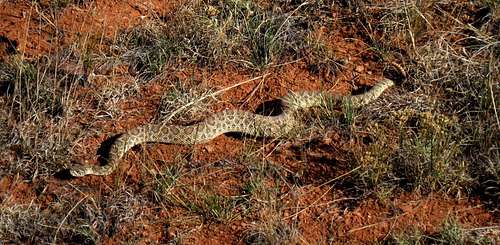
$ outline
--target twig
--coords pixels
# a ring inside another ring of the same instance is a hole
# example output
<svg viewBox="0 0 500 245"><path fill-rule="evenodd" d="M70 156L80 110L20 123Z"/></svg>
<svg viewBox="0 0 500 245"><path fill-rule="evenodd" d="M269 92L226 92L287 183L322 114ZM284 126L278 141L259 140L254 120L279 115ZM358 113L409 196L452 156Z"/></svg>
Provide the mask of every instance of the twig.
<svg viewBox="0 0 500 245"><path fill-rule="evenodd" d="M498 129L500 130L500 122L497 109L496 106L496 102L493 90L493 74L492 70L493 70L492 66L493 60L493 54L490 59L491 59L490 64L490 75L488 81L488 82L490 93L491 98L494 111Z"/></svg>
<svg viewBox="0 0 500 245"><path fill-rule="evenodd" d="M270 73L266 73L266 74L256 77L246 80L231 86L222 89L214 92L210 94L203 96L196 100L188 103L182 106L170 114L170 116L164 121L168 121L171 119L178 113L188 107L196 103L198 103L209 97L212 97L221 93L229 90L247 83L266 77Z"/></svg>
<svg viewBox="0 0 500 245"><path fill-rule="evenodd" d="M57 239L57 235L62 226L65 222L66 220L69 216L75 209L75 208L79 206L79 204L85 200L88 196L89 195L86 195L76 203L66 215L61 222L58 227L54 235L54 237L52 243L52 244L56 244Z"/></svg>
<svg viewBox="0 0 500 245"><path fill-rule="evenodd" d="M312 203L306 207L299 211L289 216L283 218L285 219L292 218L290 217L295 217L301 213L312 207L328 193L332 190L334 186L332 186L318 198ZM359 166L344 174L334 178L318 186L318 188L319 188L327 184L337 180L346 176L350 174L360 168L360 166ZM341 201L346 199L344 198L335 200L333 201Z"/></svg>
<svg viewBox="0 0 500 245"><path fill-rule="evenodd" d="M493 230L500 229L500 225L496 226L492 226L480 227L476 228L464 229L464 231L469 232L484 230Z"/></svg>

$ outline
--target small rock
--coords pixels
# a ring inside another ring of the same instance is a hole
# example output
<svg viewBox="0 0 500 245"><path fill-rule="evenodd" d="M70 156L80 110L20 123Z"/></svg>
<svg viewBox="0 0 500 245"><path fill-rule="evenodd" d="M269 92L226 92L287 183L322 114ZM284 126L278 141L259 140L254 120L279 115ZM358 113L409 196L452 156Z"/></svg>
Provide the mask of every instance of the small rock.
<svg viewBox="0 0 500 245"><path fill-rule="evenodd" d="M208 153L214 152L212 151L214 150L213 147L207 145L207 146L204 147L205 151Z"/></svg>
<svg viewBox="0 0 500 245"><path fill-rule="evenodd" d="M359 65L355 67L355 71L359 73L363 72L365 68L363 67L365 66Z"/></svg>

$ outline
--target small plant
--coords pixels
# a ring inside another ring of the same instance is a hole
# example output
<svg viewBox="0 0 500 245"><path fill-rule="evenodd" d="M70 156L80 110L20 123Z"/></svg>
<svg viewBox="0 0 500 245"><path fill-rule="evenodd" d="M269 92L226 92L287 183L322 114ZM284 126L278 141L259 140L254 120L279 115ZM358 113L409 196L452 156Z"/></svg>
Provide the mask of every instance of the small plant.
<svg viewBox="0 0 500 245"><path fill-rule="evenodd" d="M342 108L344 113L343 114L345 121L346 125L352 125L354 122L355 114L354 109L352 106L352 105L351 101L347 101L347 103L344 103Z"/></svg>
<svg viewBox="0 0 500 245"><path fill-rule="evenodd" d="M345 61L341 60L334 55L332 48L325 44L321 37L312 33L306 39L306 43L303 52L308 64L309 64L309 69L314 73L322 75L326 78L330 79L340 70L345 66Z"/></svg>
<svg viewBox="0 0 500 245"><path fill-rule="evenodd" d="M285 46L284 45L288 38L285 36L287 35L286 30L290 28L290 24L288 19L281 17L269 17L264 12L263 14L253 15L245 26L246 30L245 37L249 42L251 49L251 56L250 61L254 67L260 70L269 66L274 63L281 54Z"/></svg>
<svg viewBox="0 0 500 245"><path fill-rule="evenodd" d="M447 219L443 224L442 229L438 233L432 234L427 234L418 229L405 233L394 235L389 239L384 242L387 244L415 245L424 244L437 244L441 245L456 244L494 244L495 238L490 237L486 235L479 234L465 230L456 220L452 219Z"/></svg>
<svg viewBox="0 0 500 245"><path fill-rule="evenodd" d="M161 174L159 176L155 176L155 180L157 184L157 189L155 192L155 196L157 197L158 201L161 201L164 197L169 195L172 190L176 185L179 178L180 178L181 172L181 168L176 166L171 166L173 167L167 167L165 171Z"/></svg>
<svg viewBox="0 0 500 245"><path fill-rule="evenodd" d="M467 192L472 180L468 174L466 166L460 161L458 157L460 153L457 141L452 134L454 130L455 121L454 120L444 116L433 115L427 111L418 115L418 118L411 118L406 123L413 124L413 128L405 128L401 130L400 143L400 150L397 154L394 164L398 176L402 177L404 182L414 188L422 188L425 190L443 190L447 193L460 193L460 190Z"/></svg>
<svg viewBox="0 0 500 245"><path fill-rule="evenodd" d="M237 64L247 68L261 70L277 64L277 61L284 62L288 55L299 52L299 57L307 54L301 50L312 50L308 44L308 31L301 28L307 18L298 15L305 3L289 11L275 11L261 7L250 1L242 1L224 0L226 1L191 2L165 18L170 25L165 25L159 20L155 20L136 29L124 36L122 43L130 49L125 55L132 63L134 68L138 73L150 78L158 74L164 65L173 62L177 64L185 63L198 65L211 68L222 67L230 63ZM330 65L329 56L318 63L326 62Z"/></svg>
<svg viewBox="0 0 500 245"><path fill-rule="evenodd" d="M213 195L209 195L204 198L204 206L205 214L215 220L222 222L227 222L237 218L237 214L235 212L238 206L238 199L229 198Z"/></svg>
<svg viewBox="0 0 500 245"><path fill-rule="evenodd" d="M459 244L463 243L466 239L466 237L462 228L458 222L454 220L450 219L445 221L443 228L439 234L439 239L442 243L447 244Z"/></svg>
<svg viewBox="0 0 500 245"><path fill-rule="evenodd" d="M151 79L162 72L164 67L176 53L178 48L175 41L165 34L165 27L158 22L146 22L146 23L133 29L132 31L123 35L121 39L122 44L130 49L123 55L124 59L131 63L131 70L142 79Z"/></svg>
<svg viewBox="0 0 500 245"><path fill-rule="evenodd" d="M298 230L294 227L282 222L269 220L261 223L255 224L253 228L246 230L243 234L242 240L247 244L274 244L293 243L297 242Z"/></svg>
<svg viewBox="0 0 500 245"><path fill-rule="evenodd" d="M247 182L243 189L243 192L247 195L252 195L258 192L262 187L262 180L259 178L254 178L256 179L251 179L251 180Z"/></svg>
<svg viewBox="0 0 500 245"><path fill-rule="evenodd" d="M424 234L420 230L416 229L415 231L406 233L402 233L397 235L394 235L387 241L383 244L387 244L408 245L422 245L427 244L427 240Z"/></svg>
<svg viewBox="0 0 500 245"><path fill-rule="evenodd" d="M196 201L189 201L184 204L184 207L191 212L195 213L202 216L202 218L208 221L212 221L226 223L230 222L241 217L242 208L244 211L244 207L241 206L239 198L227 197L212 194L202 193L197 193Z"/></svg>

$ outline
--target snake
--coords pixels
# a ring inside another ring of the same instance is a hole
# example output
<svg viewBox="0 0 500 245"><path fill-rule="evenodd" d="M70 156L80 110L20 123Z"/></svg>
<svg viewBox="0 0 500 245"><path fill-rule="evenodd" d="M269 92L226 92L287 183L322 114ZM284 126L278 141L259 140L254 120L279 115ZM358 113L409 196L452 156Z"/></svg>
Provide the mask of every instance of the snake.
<svg viewBox="0 0 500 245"><path fill-rule="evenodd" d="M335 105L348 106L354 109L362 107L377 99L385 90L394 85L392 80L384 78L363 94L341 96L320 91L290 92L279 100L282 110L278 115L267 116L240 110L227 110L213 114L205 120L192 125L167 125L163 123L150 123L132 129L118 136L111 146L108 156L103 165L94 165L88 164L82 165L74 164L69 167L70 176L79 177L90 175L97 175L104 176L109 175L117 169L121 160L132 147L145 143L157 143L191 145L205 143L222 134L233 132L260 137L271 137L278 138L303 125L300 112L309 108L327 105Z"/></svg>

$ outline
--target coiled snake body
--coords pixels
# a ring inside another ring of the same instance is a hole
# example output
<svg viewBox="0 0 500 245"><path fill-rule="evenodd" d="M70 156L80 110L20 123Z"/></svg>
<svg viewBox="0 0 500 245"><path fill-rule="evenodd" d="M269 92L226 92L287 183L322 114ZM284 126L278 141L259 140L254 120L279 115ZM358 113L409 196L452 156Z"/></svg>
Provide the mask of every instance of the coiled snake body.
<svg viewBox="0 0 500 245"><path fill-rule="evenodd" d="M283 108L283 112L276 116L264 116L244 111L235 110L229 111L225 111L215 114L204 121L194 125L186 126L155 124L149 124L135 128L118 137L111 147L108 160L106 164L101 166L93 165L74 165L70 166L69 171L72 176L77 177L88 175L109 175L116 169L121 159L129 149L136 145L148 142L156 142L188 145L202 143L206 142L224 133L233 132L237 132L260 137L279 137L289 132L300 124L298 113L300 110L323 105L327 103L337 103L348 104L353 108L358 108L369 103L377 98L388 88L395 84L393 81L388 79L383 79L363 95L337 96L319 92L290 93L281 99L281 103Z"/></svg>

